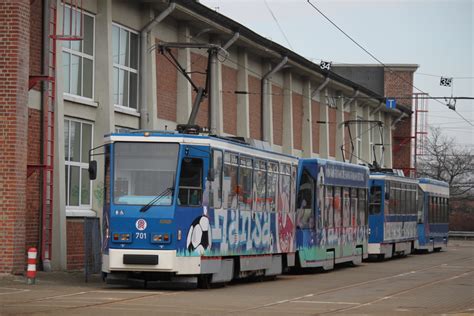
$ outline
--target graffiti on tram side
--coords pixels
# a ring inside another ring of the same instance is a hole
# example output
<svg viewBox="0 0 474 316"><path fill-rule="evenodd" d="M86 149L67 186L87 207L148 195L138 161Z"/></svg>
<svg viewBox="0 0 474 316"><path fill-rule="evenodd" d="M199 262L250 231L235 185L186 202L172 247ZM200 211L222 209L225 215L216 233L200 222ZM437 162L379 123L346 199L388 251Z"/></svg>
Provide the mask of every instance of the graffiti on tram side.
<svg viewBox="0 0 474 316"><path fill-rule="evenodd" d="M403 239L410 239L416 237L416 222L386 222L384 225L384 240L386 241L390 240Z"/></svg>
<svg viewBox="0 0 474 316"><path fill-rule="evenodd" d="M289 213L276 213L258 212L224 209L209 210L209 214L198 217L192 223L189 229L186 247L188 251L191 255L205 254L210 255L249 254L293 252L295 247L294 224L294 215Z"/></svg>

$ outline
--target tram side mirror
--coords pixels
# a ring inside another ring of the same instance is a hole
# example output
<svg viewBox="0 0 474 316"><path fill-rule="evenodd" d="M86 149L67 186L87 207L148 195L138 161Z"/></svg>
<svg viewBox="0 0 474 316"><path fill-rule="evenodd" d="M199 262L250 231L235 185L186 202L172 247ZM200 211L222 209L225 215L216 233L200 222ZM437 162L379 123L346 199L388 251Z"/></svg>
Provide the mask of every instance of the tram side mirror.
<svg viewBox="0 0 474 316"><path fill-rule="evenodd" d="M97 176L97 161L93 160L89 162L89 164L88 171L90 180L95 180Z"/></svg>

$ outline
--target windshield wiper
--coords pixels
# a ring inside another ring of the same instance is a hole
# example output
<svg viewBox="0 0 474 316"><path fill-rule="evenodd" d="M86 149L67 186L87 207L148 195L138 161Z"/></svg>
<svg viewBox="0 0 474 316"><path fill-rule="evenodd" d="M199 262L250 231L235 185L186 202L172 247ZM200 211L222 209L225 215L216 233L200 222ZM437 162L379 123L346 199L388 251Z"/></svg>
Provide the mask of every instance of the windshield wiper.
<svg viewBox="0 0 474 316"><path fill-rule="evenodd" d="M145 205L141 207L140 212L145 212L149 209L157 202L162 198L167 195L168 192L172 192L173 188L167 188L159 194L148 203Z"/></svg>

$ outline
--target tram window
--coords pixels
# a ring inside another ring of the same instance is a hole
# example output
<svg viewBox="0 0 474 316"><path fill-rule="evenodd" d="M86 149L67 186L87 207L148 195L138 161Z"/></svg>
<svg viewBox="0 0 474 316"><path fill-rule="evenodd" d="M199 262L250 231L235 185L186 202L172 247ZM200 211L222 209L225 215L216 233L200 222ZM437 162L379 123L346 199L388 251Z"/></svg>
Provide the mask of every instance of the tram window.
<svg viewBox="0 0 474 316"><path fill-rule="evenodd" d="M224 169L223 186L224 204L226 208L231 209L237 209L238 191L238 156L235 154L225 153L224 160Z"/></svg>
<svg viewBox="0 0 474 316"><path fill-rule="evenodd" d="M334 191L333 206L335 222L335 227L341 227L342 225L342 204L341 197L342 199L341 192L341 187L334 187Z"/></svg>
<svg viewBox="0 0 474 316"><path fill-rule="evenodd" d="M267 204L267 210L270 211L275 212L276 210L276 202L278 187L278 163L274 162L268 162L267 185L267 201L266 206Z"/></svg>
<svg viewBox="0 0 474 316"><path fill-rule="evenodd" d="M292 166L291 169L291 185L290 204L290 211L295 211L296 209L296 180L297 168L296 166Z"/></svg>
<svg viewBox="0 0 474 316"><path fill-rule="evenodd" d="M327 216L328 227L332 228L334 227L334 223L333 194L334 188L330 186L326 186L325 199L325 208Z"/></svg>
<svg viewBox="0 0 474 316"><path fill-rule="evenodd" d="M298 227L308 229L314 229L315 225L314 210L314 202L315 182L313 178L305 169L302 175L298 192L297 207L297 218L296 222Z"/></svg>
<svg viewBox="0 0 474 316"><path fill-rule="evenodd" d="M416 192L416 199L417 215L417 219L418 223L423 223L424 219L423 218L423 192L418 188Z"/></svg>
<svg viewBox="0 0 474 316"><path fill-rule="evenodd" d="M202 173L203 163L201 159L191 158L184 158L181 164L181 168L179 185L178 204L184 206L197 206L201 205L202 195Z"/></svg>
<svg viewBox="0 0 474 316"><path fill-rule="evenodd" d="M358 201L358 205L360 224L358 225L366 225L367 223L367 215L366 217L367 211L367 189L360 189L358 190L359 194Z"/></svg>
<svg viewBox="0 0 474 316"><path fill-rule="evenodd" d="M345 187L342 190L343 203L342 204L342 221L343 227L349 227L350 225L350 221L351 217L350 212L350 189Z"/></svg>
<svg viewBox="0 0 474 316"><path fill-rule="evenodd" d="M280 167L279 196L280 196L279 200L278 209L281 212L289 212L290 210L291 181L290 176L290 166L286 164L281 164Z"/></svg>
<svg viewBox="0 0 474 316"><path fill-rule="evenodd" d="M108 146L105 146L105 165L104 172L105 170L104 179L104 187L105 203L110 206L110 192L111 188L110 175L110 145L106 145Z"/></svg>
<svg viewBox="0 0 474 316"><path fill-rule="evenodd" d="M239 209L244 211L248 211L252 210L252 187L253 183L252 172L252 159L248 157L240 157L239 170Z"/></svg>
<svg viewBox="0 0 474 316"><path fill-rule="evenodd" d="M220 208L222 205L222 173L223 159L223 155L222 151L218 150L213 150L213 155L212 153L213 161L212 165L214 176L214 181L209 181L209 206L215 208Z"/></svg>
<svg viewBox="0 0 474 316"><path fill-rule="evenodd" d="M370 207L369 209L370 215L375 215L380 214L381 210L380 211L381 205L381 187L379 186L372 186L370 190Z"/></svg>
<svg viewBox="0 0 474 316"><path fill-rule="evenodd" d="M323 183L318 183L317 186L316 197L317 203L317 207L320 214L322 225L321 227L327 228L328 226L328 217L327 212L325 206L325 191L326 191L325 187Z"/></svg>
<svg viewBox="0 0 474 316"><path fill-rule="evenodd" d="M351 190L351 225L354 226L358 225L357 226L361 225L360 223L360 219L358 209L358 189L354 188L353 188Z"/></svg>
<svg viewBox="0 0 474 316"><path fill-rule="evenodd" d="M405 213L406 215L406 186L405 184L401 184L400 187L400 202L401 208L400 213L404 215Z"/></svg>
<svg viewBox="0 0 474 316"><path fill-rule="evenodd" d="M254 175L255 197L255 202L254 206L256 211L264 211L265 209L266 196L266 192L267 170L266 161L262 160L256 160L254 167Z"/></svg>

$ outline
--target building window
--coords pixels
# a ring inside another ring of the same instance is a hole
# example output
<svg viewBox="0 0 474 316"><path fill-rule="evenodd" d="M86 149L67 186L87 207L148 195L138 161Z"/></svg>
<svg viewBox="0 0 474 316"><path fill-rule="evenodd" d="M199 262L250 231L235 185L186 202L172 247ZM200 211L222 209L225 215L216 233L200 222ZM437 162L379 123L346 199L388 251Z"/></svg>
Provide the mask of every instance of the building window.
<svg viewBox="0 0 474 316"><path fill-rule="evenodd" d="M68 119L64 119L64 128L65 178L66 207L87 208L91 206L91 183L88 172L89 151L92 147L93 125L89 123Z"/></svg>
<svg viewBox="0 0 474 316"><path fill-rule="evenodd" d="M81 13L73 8L67 6L60 12L64 13L63 19L65 36L79 34L82 27L83 27L83 40L61 40L62 50L63 76L63 82L64 92L68 94L84 97L92 100L94 96L93 86L94 88L94 17L84 12L83 15L83 26L81 24Z"/></svg>
<svg viewBox="0 0 474 316"><path fill-rule="evenodd" d="M137 110L138 106L138 86L139 42L137 33L113 23L112 30L113 54L113 83L114 87L113 94L114 104L117 106L121 106Z"/></svg>

